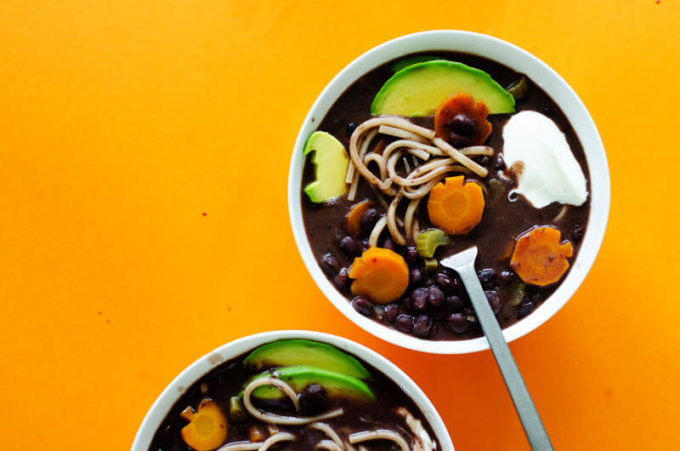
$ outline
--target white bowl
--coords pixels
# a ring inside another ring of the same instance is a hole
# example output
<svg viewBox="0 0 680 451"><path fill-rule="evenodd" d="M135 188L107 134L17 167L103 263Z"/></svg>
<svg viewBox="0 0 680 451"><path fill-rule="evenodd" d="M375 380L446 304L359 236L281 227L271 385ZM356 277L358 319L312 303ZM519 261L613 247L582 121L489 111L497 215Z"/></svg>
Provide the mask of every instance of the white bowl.
<svg viewBox="0 0 680 451"><path fill-rule="evenodd" d="M567 116L583 146L590 173L590 192L591 198L590 217L580 250L569 273L554 293L532 313L503 331L508 342L524 335L538 327L557 312L577 290L594 262L605 232L610 202L610 179L605 152L597 129L587 109L573 90L554 70L534 56L514 45L486 35L462 31L440 30L412 34L395 39L378 46L362 55L348 65L329 83L316 100L304 121L297 138L290 165L288 191L289 211L294 236L302 258L314 280L328 299L347 317L365 330L391 343L415 350L432 353L447 354L469 353L488 349L488 343L485 337L464 340L438 341L420 339L397 331L359 314L325 276L314 257L305 230L301 208L301 188L304 159L302 152L306 140L334 103L351 84L366 73L387 62L408 54L419 52L455 51L479 55L498 62L518 72L525 74L549 94Z"/></svg>
<svg viewBox="0 0 680 451"><path fill-rule="evenodd" d="M454 451L453 444L444 423L433 405L421 389L398 367L371 349L344 338L319 332L287 330L260 333L241 338L226 344L205 355L193 363L169 384L156 400L142 422L132 446L132 451L147 451L157 430L172 407L187 389L198 380L217 366L250 351L263 344L282 339L307 339L330 344L368 363L396 383L413 401L420 410L431 427L443 451Z"/></svg>

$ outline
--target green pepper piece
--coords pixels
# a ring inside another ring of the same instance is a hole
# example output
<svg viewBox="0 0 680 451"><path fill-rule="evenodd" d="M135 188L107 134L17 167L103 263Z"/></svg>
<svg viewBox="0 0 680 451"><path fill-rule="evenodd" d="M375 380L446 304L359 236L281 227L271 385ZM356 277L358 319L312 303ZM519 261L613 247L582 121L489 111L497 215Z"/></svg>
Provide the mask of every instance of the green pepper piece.
<svg viewBox="0 0 680 451"><path fill-rule="evenodd" d="M524 297L526 284L520 280L517 280L514 285L512 293L508 302L511 306L515 306L519 305Z"/></svg>
<svg viewBox="0 0 680 451"><path fill-rule="evenodd" d="M498 197L504 193L506 189L505 185L499 180L497 179L492 179L488 182L488 186L489 192L492 198L494 198Z"/></svg>
<svg viewBox="0 0 680 451"><path fill-rule="evenodd" d="M435 273L439 266L439 261L433 258L427 258L429 259L425 259L424 264L425 262L424 268L426 273L431 274Z"/></svg>
<svg viewBox="0 0 680 451"><path fill-rule="evenodd" d="M243 406L242 402L239 396L231 396L229 403L229 407L230 419L235 422L239 422L246 419L246 413Z"/></svg>
<svg viewBox="0 0 680 451"><path fill-rule="evenodd" d="M437 247L441 245L447 245L450 241L448 236L441 229L429 229L419 233L416 239L416 247L419 255L426 258L431 258L433 257Z"/></svg>
<svg viewBox="0 0 680 451"><path fill-rule="evenodd" d="M519 79L512 83L506 90L513 96L516 101L523 97L526 93L528 89L528 85L526 77L523 75Z"/></svg>

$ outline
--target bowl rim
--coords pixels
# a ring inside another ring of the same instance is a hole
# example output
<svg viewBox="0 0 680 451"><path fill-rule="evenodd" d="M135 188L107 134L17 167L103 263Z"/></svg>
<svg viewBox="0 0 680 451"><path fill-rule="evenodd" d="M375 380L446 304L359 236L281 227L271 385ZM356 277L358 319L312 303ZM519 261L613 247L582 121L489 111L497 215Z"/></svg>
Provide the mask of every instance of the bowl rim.
<svg viewBox="0 0 680 451"><path fill-rule="evenodd" d="M550 95L566 115L582 144L590 173L589 192L591 198L590 215L580 249L571 269L556 291L529 315L503 330L504 338L510 342L536 329L560 310L573 295L584 280L594 262L604 237L610 206L610 178L606 154L595 123L580 98L560 75L537 57L515 45L494 37L474 32L454 30L432 30L401 36L372 48L345 66L326 86L316 99L301 125L291 158L288 183L288 202L291 225L298 250L310 274L327 299L345 316L364 330L386 341L409 349L436 354L453 354L477 352L489 349L485 336L473 339L436 341L417 338L387 327L356 312L347 300L324 275L312 253L302 218L301 195L302 169L304 161L302 150L307 138L340 95L356 80L369 71L387 62L413 53L433 51L459 51L485 57L526 75Z"/></svg>
<svg viewBox="0 0 680 451"><path fill-rule="evenodd" d="M403 390L420 410L429 423L441 446L442 451L453 451L454 449L450 435L440 415L428 397L422 390L403 370L374 350L346 338L322 332L306 330L278 330L253 334L229 342L207 353L192 363L170 382L156 399L142 421L131 447L133 451L144 451L148 450L155 433L174 404L192 384L217 366L250 351L263 344L283 339L304 339L318 341L332 345L365 361L387 376Z"/></svg>

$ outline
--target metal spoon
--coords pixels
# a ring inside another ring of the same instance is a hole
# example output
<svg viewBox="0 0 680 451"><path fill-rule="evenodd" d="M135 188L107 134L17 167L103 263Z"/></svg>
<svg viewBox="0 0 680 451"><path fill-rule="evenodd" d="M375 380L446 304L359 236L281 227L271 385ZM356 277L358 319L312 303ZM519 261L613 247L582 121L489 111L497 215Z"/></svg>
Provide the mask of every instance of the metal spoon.
<svg viewBox="0 0 680 451"><path fill-rule="evenodd" d="M501 329L491 308L475 271L474 264L477 254L477 247L473 246L454 255L441 260L441 264L456 271L460 276L467 291L480 323L505 382L529 442L533 450L554 450L542 423L503 335Z"/></svg>

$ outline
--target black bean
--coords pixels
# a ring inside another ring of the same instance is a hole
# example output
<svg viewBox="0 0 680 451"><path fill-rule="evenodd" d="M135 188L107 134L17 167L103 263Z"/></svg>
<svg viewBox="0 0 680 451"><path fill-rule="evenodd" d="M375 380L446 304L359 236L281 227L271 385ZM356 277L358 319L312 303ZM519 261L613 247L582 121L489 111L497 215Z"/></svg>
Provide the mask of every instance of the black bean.
<svg viewBox="0 0 680 451"><path fill-rule="evenodd" d="M500 297L496 291L485 291L485 294L488 301L494 314L496 314L500 311L502 304Z"/></svg>
<svg viewBox="0 0 680 451"><path fill-rule="evenodd" d="M369 235L377 221L378 221L380 216L376 209L371 208L366 211L363 215L360 220L360 227L363 234Z"/></svg>
<svg viewBox="0 0 680 451"><path fill-rule="evenodd" d="M470 146L471 142L470 138L461 135L455 132L451 132L448 139L449 143L455 148L460 149Z"/></svg>
<svg viewBox="0 0 680 451"><path fill-rule="evenodd" d="M406 296L402 298L401 303L402 306L405 310L409 311L413 309L410 293L406 295Z"/></svg>
<svg viewBox="0 0 680 451"><path fill-rule="evenodd" d="M447 276L452 279L458 274L451 269L447 267L442 267L441 272Z"/></svg>
<svg viewBox="0 0 680 451"><path fill-rule="evenodd" d="M449 316L448 321L449 326L454 332L459 333L463 333L469 328L470 324L466 316L460 313L454 313Z"/></svg>
<svg viewBox="0 0 680 451"><path fill-rule="evenodd" d="M395 323L395 328L400 331L407 333L411 333L413 326L414 318L410 315L405 314L401 314L397 316Z"/></svg>
<svg viewBox="0 0 680 451"><path fill-rule="evenodd" d="M364 315L370 317L372 316L374 312L373 308L373 304L367 297L359 295L353 298L351 304L355 310Z"/></svg>
<svg viewBox="0 0 680 451"><path fill-rule="evenodd" d="M584 229L578 224L574 226L572 233L572 238L575 244L579 243L582 239L584 234Z"/></svg>
<svg viewBox="0 0 680 451"><path fill-rule="evenodd" d="M422 338L429 336L432 330L433 322L432 318L426 314L422 314L417 316L414 322L412 330L413 335Z"/></svg>
<svg viewBox="0 0 680 451"><path fill-rule="evenodd" d="M441 306L445 299L445 294L438 286L434 285L428 288L427 293L427 300L430 305L435 308Z"/></svg>
<svg viewBox="0 0 680 451"><path fill-rule="evenodd" d="M411 303L413 308L417 310L424 310L427 306L428 290L424 288L416 288L411 294Z"/></svg>
<svg viewBox="0 0 680 451"><path fill-rule="evenodd" d="M391 238L387 237L384 241L382 247L393 251L395 250L395 245Z"/></svg>
<svg viewBox="0 0 680 451"><path fill-rule="evenodd" d="M411 286L414 286L418 284L423 280L423 276L422 271L418 268L414 268L409 271L411 272L410 273L409 282Z"/></svg>
<svg viewBox="0 0 680 451"><path fill-rule="evenodd" d="M521 304L518 313L518 317L519 319L523 318L533 311L534 307L535 307L534 303L530 301L526 301Z"/></svg>
<svg viewBox="0 0 680 451"><path fill-rule="evenodd" d="M504 283L509 283L513 281L514 281L515 277L513 272L505 270L504 270L500 272L500 280Z"/></svg>
<svg viewBox="0 0 680 451"><path fill-rule="evenodd" d="M334 283L340 288L345 288L348 286L349 282L349 270L347 267L343 267L334 278Z"/></svg>
<svg viewBox="0 0 680 451"><path fill-rule="evenodd" d="M431 336L436 336L438 332L438 327L436 323L433 323L431 331Z"/></svg>
<svg viewBox="0 0 680 451"><path fill-rule="evenodd" d="M325 273L330 276L334 276L339 270L340 266L336 257L329 252L324 255L321 260L321 266Z"/></svg>
<svg viewBox="0 0 680 451"><path fill-rule="evenodd" d="M482 285L486 288L490 288L494 286L497 282L497 275L495 270L491 268L486 268L478 271L478 277Z"/></svg>
<svg viewBox="0 0 680 451"><path fill-rule="evenodd" d="M452 286L451 291L454 292L459 292L463 286L461 280L457 278L451 278Z"/></svg>
<svg viewBox="0 0 680 451"><path fill-rule="evenodd" d="M384 316L387 321L391 323L392 322L396 319L398 312L399 309L397 304L391 303L393 304L388 304L385 308Z"/></svg>
<svg viewBox="0 0 680 451"><path fill-rule="evenodd" d="M346 129L346 133L348 137L352 137L351 136L356 128L357 128L357 124L353 122L349 122L351 123L348 123Z"/></svg>
<svg viewBox="0 0 680 451"><path fill-rule="evenodd" d="M448 128L453 131L458 133L464 136L471 136L476 130L476 125L474 121L466 115L460 113L456 114L448 124Z"/></svg>
<svg viewBox="0 0 680 451"><path fill-rule="evenodd" d="M405 260L406 260L408 264L414 264L417 262L419 255L416 247L414 246L409 246L406 251L405 256Z"/></svg>
<svg viewBox="0 0 680 451"><path fill-rule="evenodd" d="M453 284L451 280L447 274L443 273L439 273L435 275L435 283L446 293L452 292Z"/></svg>
<svg viewBox="0 0 680 451"><path fill-rule="evenodd" d="M350 256L355 256L359 254L360 246L359 242L351 236L346 236L339 241L339 247L346 255Z"/></svg>
<svg viewBox="0 0 680 451"><path fill-rule="evenodd" d="M360 249L362 253L369 249L370 247L368 243L368 239L367 238L363 240L362 240L360 244Z"/></svg>
<svg viewBox="0 0 680 451"><path fill-rule="evenodd" d="M300 409L307 414L316 414L326 410L328 406L328 396L325 389L320 384L311 384L303 389L299 397Z"/></svg>
<svg viewBox="0 0 680 451"><path fill-rule="evenodd" d="M176 428L169 424L156 432L159 439L159 442L177 441L177 438L173 436L176 432ZM159 451L163 451L165 448L161 446L156 448ZM152 449L154 448L149 448Z"/></svg>
<svg viewBox="0 0 680 451"><path fill-rule="evenodd" d="M494 161L493 165L494 169L500 170L504 169L506 165L504 160L502 154L498 154Z"/></svg>
<svg viewBox="0 0 680 451"><path fill-rule="evenodd" d="M453 295L446 298L445 304L446 308L448 308L454 311L459 311L463 309L464 307L464 301L458 296Z"/></svg>

